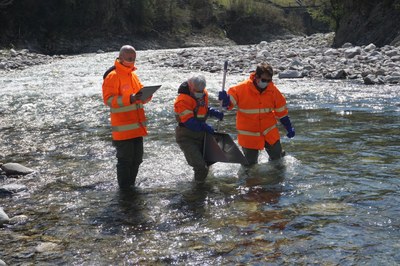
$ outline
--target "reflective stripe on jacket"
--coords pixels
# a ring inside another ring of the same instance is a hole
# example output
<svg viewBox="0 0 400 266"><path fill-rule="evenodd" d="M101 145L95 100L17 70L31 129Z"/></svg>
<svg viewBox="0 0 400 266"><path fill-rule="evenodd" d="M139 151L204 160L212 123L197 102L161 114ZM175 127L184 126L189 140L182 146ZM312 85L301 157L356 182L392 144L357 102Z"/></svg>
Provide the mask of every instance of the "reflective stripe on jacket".
<svg viewBox="0 0 400 266"><path fill-rule="evenodd" d="M146 120L142 101L137 101L132 104L130 102L130 95L138 92L143 86L134 72L133 71L137 68L132 69L124 66L117 59L114 65L116 67L105 76L102 88L103 94L103 100L106 105L110 107L110 112L112 135L113 140L123 140L130 139L147 135L147 130L144 124Z"/></svg>
<svg viewBox="0 0 400 266"><path fill-rule="evenodd" d="M204 89L204 100L202 105L199 105L197 100L190 95L184 92L179 94L176 99L174 105L174 109L176 118L179 123L184 123L188 120L193 117L204 122L207 118L208 106L208 93L206 89Z"/></svg>
<svg viewBox="0 0 400 266"><path fill-rule="evenodd" d="M284 97L276 87L273 82L270 82L265 90L261 92L256 88L253 82L255 73L252 73L248 79L229 89L228 92L231 102L229 109L231 109L236 106L237 108L236 123L238 134L238 142L242 147L260 150L264 148L266 142L272 145L273 144L280 139L279 131L276 125L277 124L277 120L287 115L288 111L286 107L286 101Z"/></svg>

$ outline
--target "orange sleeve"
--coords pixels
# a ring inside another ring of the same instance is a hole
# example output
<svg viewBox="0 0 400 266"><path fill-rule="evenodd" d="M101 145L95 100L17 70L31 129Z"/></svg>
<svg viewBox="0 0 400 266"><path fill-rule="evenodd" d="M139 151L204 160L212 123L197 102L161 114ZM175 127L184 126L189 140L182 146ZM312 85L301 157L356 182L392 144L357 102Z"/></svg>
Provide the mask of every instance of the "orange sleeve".
<svg viewBox="0 0 400 266"><path fill-rule="evenodd" d="M279 119L283 117L288 115L288 110L286 104L286 100L285 98L279 90L274 86L275 91L274 96L274 106L275 106L274 110L275 114Z"/></svg>
<svg viewBox="0 0 400 266"><path fill-rule="evenodd" d="M236 106L239 104L239 100L238 91L237 91L240 86L243 86L241 82L239 85L234 86L229 89L227 93L230 98L230 104L227 109L230 110L231 110Z"/></svg>
<svg viewBox="0 0 400 266"><path fill-rule="evenodd" d="M177 116L179 116L180 122L184 123L191 118L194 117L194 113L193 112L194 108L190 101L187 101L186 97L183 97L186 95L179 95L176 99L174 105L174 111Z"/></svg>
<svg viewBox="0 0 400 266"><path fill-rule="evenodd" d="M116 108L121 106L122 105L129 105L130 103L130 96L128 95L121 95L119 89L119 81L118 77L116 73L110 72L112 73L108 74L104 81L102 86L103 96L103 100L106 105L110 107Z"/></svg>

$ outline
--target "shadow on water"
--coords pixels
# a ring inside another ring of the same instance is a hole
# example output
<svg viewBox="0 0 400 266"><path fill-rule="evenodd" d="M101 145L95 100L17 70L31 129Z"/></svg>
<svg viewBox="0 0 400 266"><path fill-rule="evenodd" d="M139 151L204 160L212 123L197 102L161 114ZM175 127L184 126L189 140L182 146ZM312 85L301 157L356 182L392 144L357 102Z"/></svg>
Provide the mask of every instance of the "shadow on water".
<svg viewBox="0 0 400 266"><path fill-rule="evenodd" d="M180 210L185 218L193 220L203 219L206 213L206 207L207 203L206 201L212 192L212 186L208 184L203 184L199 185L199 184L192 183L187 185L186 189L182 190L180 193L175 196L175 200L171 203L170 207L176 209Z"/></svg>
<svg viewBox="0 0 400 266"><path fill-rule="evenodd" d="M155 225L153 220L149 217L146 202L146 193L137 188L129 191L124 191L116 190L111 198L106 206L92 218L91 225L101 227L101 233L105 235L117 235L129 233L132 234L139 234L144 231L152 229Z"/></svg>
<svg viewBox="0 0 400 266"><path fill-rule="evenodd" d="M266 163L262 163L255 165L251 167L241 167L238 172L239 182L244 183L248 187L257 186L257 185L265 187L275 186L284 181L285 177L286 167L283 159L280 160Z"/></svg>
<svg viewBox="0 0 400 266"><path fill-rule="evenodd" d="M191 181L181 183L178 188L172 188L167 191L157 192L152 196L157 195L157 198L162 202L164 202L162 212L157 215L156 225L154 229L157 231L175 235L179 233L183 228L195 226L198 223L206 222L209 217L209 203L216 197L220 197L219 192L214 191L213 185L207 183L199 185Z"/></svg>

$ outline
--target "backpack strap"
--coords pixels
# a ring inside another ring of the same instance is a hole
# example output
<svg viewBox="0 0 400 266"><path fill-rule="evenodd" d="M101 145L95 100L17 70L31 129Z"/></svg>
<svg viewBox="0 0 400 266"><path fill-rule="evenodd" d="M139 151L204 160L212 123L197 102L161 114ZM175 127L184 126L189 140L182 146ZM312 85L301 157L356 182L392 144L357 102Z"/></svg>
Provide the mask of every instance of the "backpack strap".
<svg viewBox="0 0 400 266"><path fill-rule="evenodd" d="M109 73L116 69L115 65L111 67L104 73L103 78L103 80L106 78Z"/></svg>

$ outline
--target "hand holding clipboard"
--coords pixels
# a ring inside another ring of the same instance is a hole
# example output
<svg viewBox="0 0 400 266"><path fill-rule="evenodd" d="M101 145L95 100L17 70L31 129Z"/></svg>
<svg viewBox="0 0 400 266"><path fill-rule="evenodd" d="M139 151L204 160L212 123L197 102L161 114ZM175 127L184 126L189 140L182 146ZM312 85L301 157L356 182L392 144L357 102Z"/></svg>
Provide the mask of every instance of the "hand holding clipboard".
<svg viewBox="0 0 400 266"><path fill-rule="evenodd" d="M156 85L152 86L146 86L142 88L139 92L133 95L131 95L131 102L138 100L144 101L151 97L154 93L154 92L158 90L162 85Z"/></svg>

